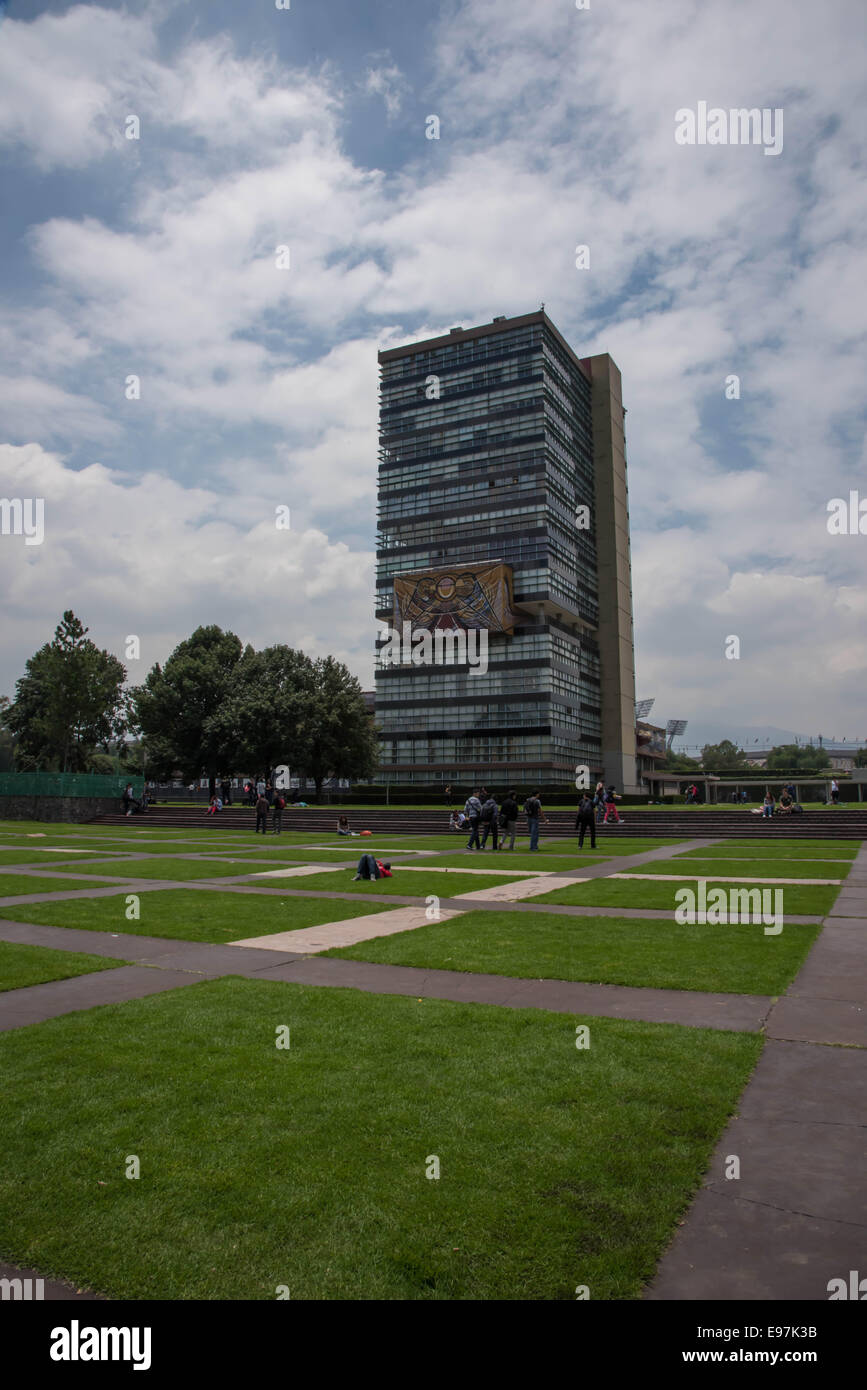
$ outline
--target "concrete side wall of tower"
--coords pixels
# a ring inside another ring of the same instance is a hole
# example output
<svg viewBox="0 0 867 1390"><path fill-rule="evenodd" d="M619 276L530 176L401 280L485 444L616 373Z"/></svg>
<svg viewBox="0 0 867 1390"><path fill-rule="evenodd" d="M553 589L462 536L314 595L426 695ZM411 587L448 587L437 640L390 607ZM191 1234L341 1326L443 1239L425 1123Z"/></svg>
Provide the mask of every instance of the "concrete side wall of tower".
<svg viewBox="0 0 867 1390"><path fill-rule="evenodd" d="M620 370L607 353L584 359L590 369L593 436L599 611L598 639L601 669L602 754L605 780L630 793L639 792L635 753L635 686L628 500Z"/></svg>

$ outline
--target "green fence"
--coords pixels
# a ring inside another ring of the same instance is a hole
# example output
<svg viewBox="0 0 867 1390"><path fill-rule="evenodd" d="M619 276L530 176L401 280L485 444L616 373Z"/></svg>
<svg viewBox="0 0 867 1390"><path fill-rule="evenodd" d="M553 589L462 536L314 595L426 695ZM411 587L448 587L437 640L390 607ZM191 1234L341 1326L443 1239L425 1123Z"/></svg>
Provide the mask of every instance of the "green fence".
<svg viewBox="0 0 867 1390"><path fill-rule="evenodd" d="M34 772L0 773L0 796L85 797L120 798L125 788L131 781L136 797L140 796L143 788L143 778L110 775Z"/></svg>

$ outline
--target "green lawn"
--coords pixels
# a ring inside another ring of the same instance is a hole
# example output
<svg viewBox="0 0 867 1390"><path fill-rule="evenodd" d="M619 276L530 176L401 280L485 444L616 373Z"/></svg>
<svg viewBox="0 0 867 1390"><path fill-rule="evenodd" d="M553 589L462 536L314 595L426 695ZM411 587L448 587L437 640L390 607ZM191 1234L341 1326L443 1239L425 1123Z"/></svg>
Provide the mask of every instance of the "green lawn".
<svg viewBox="0 0 867 1390"><path fill-rule="evenodd" d="M234 978L62 1017L0 1035L4 1156L0 1172L0 1257L121 1299L275 1299L278 1285L288 1285L292 1300L574 1301L576 1285L586 1284L593 1300L636 1298L672 1235L762 1049L758 1035L393 997ZM575 1048L576 1022L589 1025L590 1048ZM275 1048L276 1029L290 1026L291 1048ZM127 1155L139 1156L141 1177L126 1179ZM441 1163L438 1181L424 1176L433 1154Z"/></svg>
<svg viewBox="0 0 867 1390"><path fill-rule="evenodd" d="M647 838L630 838L616 837L612 834L597 833L596 852L606 857L613 856L624 856L643 853L658 848L686 843L683 839ZM550 842L545 848L559 854L579 854L577 833L556 844ZM585 840L583 853L587 853L590 849L589 837L585 835Z"/></svg>
<svg viewBox="0 0 867 1390"><path fill-rule="evenodd" d="M25 944L0 942L0 992L2 992L114 968L128 962L75 952L69 952Z"/></svg>
<svg viewBox="0 0 867 1390"><path fill-rule="evenodd" d="M595 853L603 857L636 854L660 847L685 843L680 839L627 839L598 835L596 851L591 851L589 837L585 837L584 850L579 852L577 834L567 834L559 838L540 837L540 849L532 858L542 860L546 855L566 856ZM353 838L352 845L360 853L370 849L379 852L381 846L388 849L427 850L447 851L463 855L468 837L466 832L448 835L408 835L386 833L361 840ZM525 832L516 837L516 849L507 854L529 854L529 835ZM326 837L307 837L311 843L326 843ZM485 853L490 852L490 838Z"/></svg>
<svg viewBox="0 0 867 1390"><path fill-rule="evenodd" d="M520 880L498 874L469 874L454 870L423 872L413 870L401 872L400 866L394 864L392 878L355 882L353 870L321 873L286 881L290 886L309 891L326 891L381 894L396 894L404 896L423 897L433 894L442 897L452 897L504 884L514 884ZM261 883L275 886L280 884L281 879L260 879Z"/></svg>
<svg viewBox="0 0 867 1390"><path fill-rule="evenodd" d="M819 930L819 926L785 926L779 936L765 936L761 925L680 926L673 920L576 917L545 913L476 911L456 918L320 954L367 961L439 969L480 972L524 978L544 978L621 985L750 994L779 994L792 982Z"/></svg>
<svg viewBox="0 0 867 1390"><path fill-rule="evenodd" d="M746 859L754 857L776 859L826 858L852 861L857 853L861 843L828 841L758 840L754 842L729 841L699 849L686 851L684 857L710 858L725 857Z"/></svg>
<svg viewBox="0 0 867 1390"><path fill-rule="evenodd" d="M357 851L344 843L341 847L318 848L290 845L284 845L276 852L269 854L261 851L257 856L248 846L234 851L235 858L243 857L249 860L254 860L262 870L266 870L273 859L275 867L280 865L282 861L287 861L296 865L307 862L317 862L328 863L335 860L355 866L362 852L375 852L382 858L382 851ZM216 851L217 858L226 857L234 852L228 850ZM412 851L406 850L402 852L410 857Z"/></svg>
<svg viewBox="0 0 867 1390"><path fill-rule="evenodd" d="M82 872L94 872L123 879L147 878L185 880L204 880L258 873L267 867L246 859L239 854L236 858L214 859L153 858L88 861L87 867L82 867ZM77 872L74 867L65 865L64 872ZM289 862L282 866L289 868L298 867L297 863ZM273 867L280 867L280 861L276 860Z"/></svg>
<svg viewBox="0 0 867 1390"><path fill-rule="evenodd" d="M625 874L722 876L734 878L793 879L798 878L833 879L840 880L846 878L849 866L847 861L839 861L834 864L822 866L802 863L798 860L744 859L699 859L683 856L666 862L654 861L642 866L624 870Z"/></svg>
<svg viewBox="0 0 867 1390"><path fill-rule="evenodd" d="M438 857L429 861L431 865L459 869L469 868L500 871L513 870L526 870L528 875L543 872L554 872L561 873L606 862L604 857L590 854L586 850L582 856L577 851L571 856L536 853L523 853L504 851L495 853L488 847L483 853L476 851Z"/></svg>
<svg viewBox="0 0 867 1390"><path fill-rule="evenodd" d="M622 880L598 880L554 890L533 898L533 905L543 906L546 902L582 906L600 906L633 909L638 908L674 911L678 901L674 895L683 887L697 891L697 880L683 880L679 882L628 881ZM786 914L824 916L830 911L839 890L835 887L781 885ZM741 886L736 882L724 885L727 889ZM779 885L769 882L761 886L771 888Z"/></svg>
<svg viewBox="0 0 867 1390"><path fill-rule="evenodd" d="M47 867L52 866L56 863L64 863L65 858L83 861L93 857L93 851L80 851L70 846L64 846L58 853L53 850L39 850L28 848L14 849L0 849L0 866L39 863Z"/></svg>
<svg viewBox="0 0 867 1390"><path fill-rule="evenodd" d="M126 920L126 892L96 899L65 900L48 904L25 904L0 910L0 916L19 921L104 932L124 933L218 943L291 930L387 911L387 906L325 899L283 898L273 895L221 894L204 890L182 889L140 894L140 918L132 921Z"/></svg>
<svg viewBox="0 0 867 1390"><path fill-rule="evenodd" d="M155 840L139 841L124 845L122 851L131 853L176 854L215 854L240 853L257 857L266 850L273 852L292 848L292 842L283 837L272 837L265 842L261 836L257 841L251 835L225 841L210 837L198 840L159 841Z"/></svg>
<svg viewBox="0 0 867 1390"><path fill-rule="evenodd" d="M33 874L24 875L0 874L0 898L21 894L44 893L75 890L79 891L89 887L94 888L108 886L96 881L88 882L78 878L73 879L64 877L44 877ZM69 871L65 864L63 868L64 875Z"/></svg>

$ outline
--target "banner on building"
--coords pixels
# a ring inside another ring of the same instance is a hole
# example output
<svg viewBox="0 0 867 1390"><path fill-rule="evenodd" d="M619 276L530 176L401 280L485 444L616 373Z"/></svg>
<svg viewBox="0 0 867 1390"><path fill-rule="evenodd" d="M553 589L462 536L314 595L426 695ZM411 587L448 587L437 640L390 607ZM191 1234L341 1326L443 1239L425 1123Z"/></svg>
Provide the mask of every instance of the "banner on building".
<svg viewBox="0 0 867 1390"><path fill-rule="evenodd" d="M395 626L409 621L412 628L452 628L475 629L512 634L520 616L513 611L513 578L511 566L499 561L480 564L457 565L399 576L394 578Z"/></svg>

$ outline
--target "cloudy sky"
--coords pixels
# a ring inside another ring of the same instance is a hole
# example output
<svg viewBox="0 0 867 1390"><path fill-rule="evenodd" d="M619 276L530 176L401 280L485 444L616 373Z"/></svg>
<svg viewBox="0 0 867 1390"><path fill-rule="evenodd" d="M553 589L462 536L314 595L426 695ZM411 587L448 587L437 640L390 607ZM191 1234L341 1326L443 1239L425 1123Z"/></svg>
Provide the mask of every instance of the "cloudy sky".
<svg viewBox="0 0 867 1390"><path fill-rule="evenodd" d="M829 535L828 500L867 492L864 438L866 232L864 0L733 0L724 6L693 0L513 0L296 0L284 11L268 0L132 0L128 4L0 3L0 303L0 488L3 496L45 498L44 544L0 535L0 582L5 596L0 691L11 694L24 662L71 605L99 643L123 656L126 635L140 635L143 655L128 668L136 681L199 623L218 623L258 646L279 641L344 659L367 687L372 675L378 348L544 306L580 355L609 351L623 372L628 441L638 693L657 699L653 717L688 717L707 736L752 727L867 738L867 535ZM675 111L708 106L783 109L783 152L768 157L761 146L677 144ZM575 269L575 245L590 246L590 269ZM291 507L291 530L274 526L279 505ZM424 138L428 115L440 117L440 140ZM740 637L740 660L725 659L727 636ZM275 247L289 246L289 269L276 267ZM726 378L737 375L741 398L726 399ZM140 378L140 399L127 399L129 377Z"/></svg>

